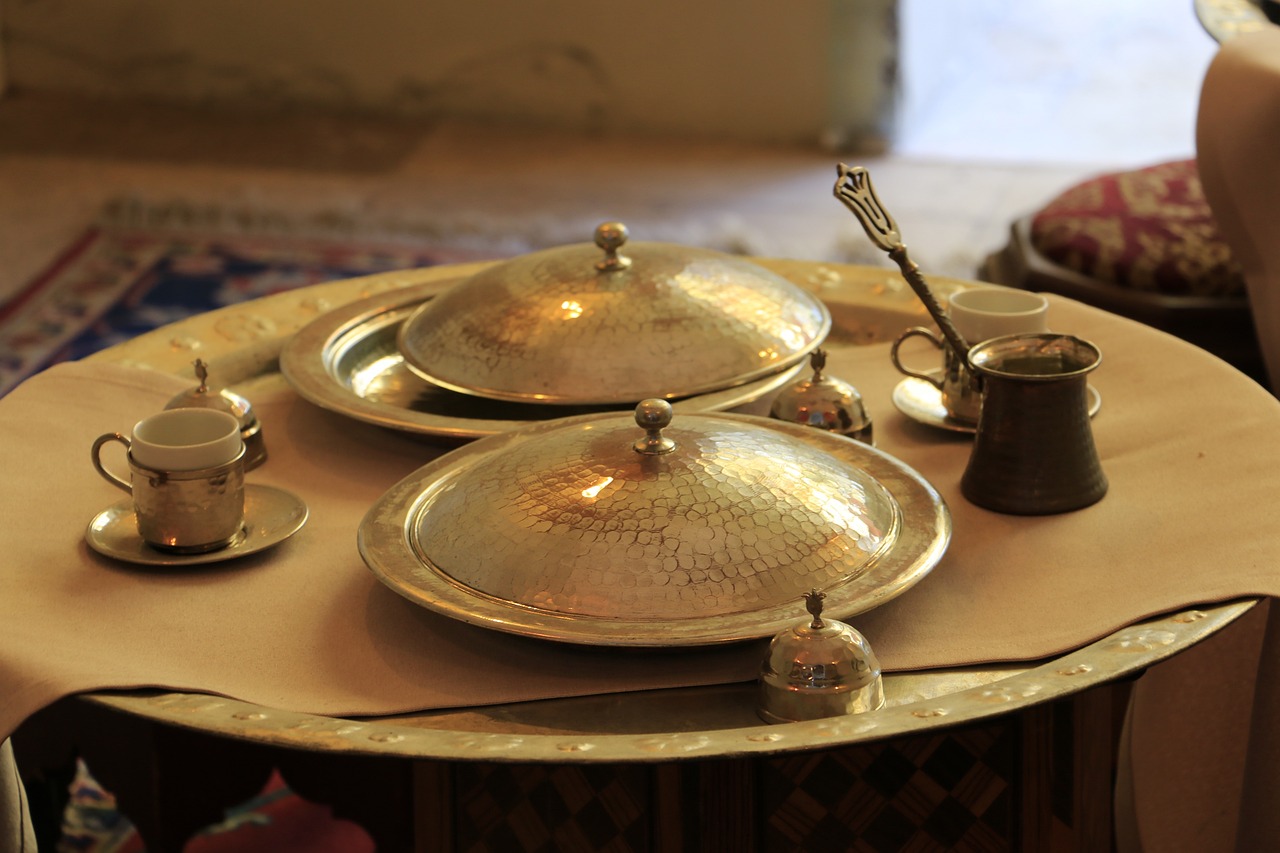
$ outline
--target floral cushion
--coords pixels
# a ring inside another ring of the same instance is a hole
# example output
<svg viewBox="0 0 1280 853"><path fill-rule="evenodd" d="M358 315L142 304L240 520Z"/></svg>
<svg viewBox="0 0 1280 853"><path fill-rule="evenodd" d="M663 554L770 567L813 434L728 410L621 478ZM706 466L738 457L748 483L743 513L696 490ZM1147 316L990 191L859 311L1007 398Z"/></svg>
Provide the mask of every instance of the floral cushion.
<svg viewBox="0 0 1280 853"><path fill-rule="evenodd" d="M1219 231L1203 194L1196 163L1193 159L1165 163L1141 169L1102 175L1080 183L1061 194L1033 217L1030 240L1039 253L1051 261L1093 279L1129 289L1167 295L1224 297L1244 296L1243 277Z"/></svg>

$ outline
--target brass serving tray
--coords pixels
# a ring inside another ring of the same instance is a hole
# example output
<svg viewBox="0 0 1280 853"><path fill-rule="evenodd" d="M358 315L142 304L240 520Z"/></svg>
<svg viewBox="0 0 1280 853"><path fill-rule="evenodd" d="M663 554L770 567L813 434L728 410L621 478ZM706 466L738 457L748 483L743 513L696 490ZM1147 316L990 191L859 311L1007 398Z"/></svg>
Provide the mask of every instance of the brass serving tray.
<svg viewBox="0 0 1280 853"><path fill-rule="evenodd" d="M411 370L397 347L397 334L403 322L428 301L458 281L452 278L385 292L352 302L307 324L287 341L280 353L280 372L301 396L317 406L365 422L400 431L453 440L473 440L559 417L631 408L627 406L569 406L492 400L460 393L430 384ZM799 365L742 385L672 401L675 411L698 412L722 411L742 406L764 396L794 379L804 367Z"/></svg>
<svg viewBox="0 0 1280 853"><path fill-rule="evenodd" d="M449 537L462 521L449 515L450 490L492 468L489 463L525 453L525 442L539 442L551 432L593 434L617 418L598 416L548 423L484 439L438 458L394 486L371 508L359 528L359 552L375 575L393 590L421 606L462 621L523 636L602 646L661 647L714 645L771 636L795 624L800 594L766 596L747 591L705 610L676 603L651 612L640 609L606 606L572 612L549 597L521 600L475 589L432 560L423 541ZM946 505L930 483L896 458L859 442L804 426L776 421L771 427L798 445L814 448L841 463L864 473L892 514L870 559L846 552L823 573L826 613L841 620L862 613L901 594L923 578L941 558L950 540L951 522ZM529 575L564 585L563 567L552 553L527 553ZM725 429L748 429L762 419L728 412L700 415L704 422L724 422ZM500 514L522 529L524 522L510 506L481 506L467 512ZM779 585L793 581L782 566L769 573ZM587 547L584 541L575 540L566 546L571 553ZM486 564L477 575L499 570ZM608 573L611 565L599 565L592 570ZM501 586L521 587L527 578Z"/></svg>

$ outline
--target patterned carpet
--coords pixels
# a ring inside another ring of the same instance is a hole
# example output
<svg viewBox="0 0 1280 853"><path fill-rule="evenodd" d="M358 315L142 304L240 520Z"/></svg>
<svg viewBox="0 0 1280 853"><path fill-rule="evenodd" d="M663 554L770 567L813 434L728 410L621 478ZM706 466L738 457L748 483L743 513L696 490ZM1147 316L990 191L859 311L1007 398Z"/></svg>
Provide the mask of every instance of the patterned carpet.
<svg viewBox="0 0 1280 853"><path fill-rule="evenodd" d="M183 317L282 291L326 281L386 271L477 259L479 254L401 243L279 237L101 227L88 230L62 257L5 305L0 306L0 396L6 393L23 379L55 363L77 359Z"/></svg>

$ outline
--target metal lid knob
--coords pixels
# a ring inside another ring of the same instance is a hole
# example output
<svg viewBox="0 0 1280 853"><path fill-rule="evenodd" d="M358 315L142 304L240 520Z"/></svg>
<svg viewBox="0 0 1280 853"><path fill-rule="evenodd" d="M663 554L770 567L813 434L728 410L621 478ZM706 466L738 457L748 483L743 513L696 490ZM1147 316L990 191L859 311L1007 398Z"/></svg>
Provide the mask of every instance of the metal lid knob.
<svg viewBox="0 0 1280 853"><path fill-rule="evenodd" d="M825 593L815 589L803 596L812 619L776 634L761 668L759 717L770 723L795 722L872 711L883 707L885 701L880 664L865 637L844 622L821 618Z"/></svg>
<svg viewBox="0 0 1280 853"><path fill-rule="evenodd" d="M611 221L603 223L597 227L594 233L594 243L605 251L605 257L596 263L596 268L603 272L609 272L627 269L631 266L631 258L617 254L629 237L629 232L624 223Z"/></svg>
<svg viewBox="0 0 1280 853"><path fill-rule="evenodd" d="M646 430L646 436L636 441L633 445L634 451L646 455L662 455L675 450L677 446L674 440L662 434L662 430L671 424L673 413L673 409L670 403L662 399L652 398L643 401L636 406L635 419L637 425Z"/></svg>

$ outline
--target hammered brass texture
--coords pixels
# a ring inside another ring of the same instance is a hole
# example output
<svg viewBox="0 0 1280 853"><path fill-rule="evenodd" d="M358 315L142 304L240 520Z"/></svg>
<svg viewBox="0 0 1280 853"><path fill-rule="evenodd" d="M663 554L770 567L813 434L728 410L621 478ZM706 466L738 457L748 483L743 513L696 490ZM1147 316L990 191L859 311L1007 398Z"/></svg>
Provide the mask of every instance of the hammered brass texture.
<svg viewBox="0 0 1280 853"><path fill-rule="evenodd" d="M398 347L407 365L426 380L453 391L492 399L572 405L632 404L649 397L676 399L744 384L797 364L826 337L832 321L822 302L784 278L748 260L708 250L665 243L638 243L625 246L630 265L598 268L602 250L590 244L575 244L527 254L478 272L420 308L399 330Z"/></svg>
<svg viewBox="0 0 1280 853"><path fill-rule="evenodd" d="M1104 497L1109 487L1094 441L1088 403L1087 377L1100 363L1101 353L1093 343L1073 336L1050 333L1008 335L979 344L969 351L968 360L984 383L983 406L970 459L961 479L961 493L972 503L993 511L1023 515L1044 515L1067 512L1092 505Z"/></svg>
<svg viewBox="0 0 1280 853"><path fill-rule="evenodd" d="M703 645L771 635L795 622L801 596L817 586L827 593L829 613L846 618L899 594L924 576L940 559L950 538L950 517L940 497L925 480L893 458L858 443L806 427L748 415L715 414L677 417L663 435L676 441L676 450L656 456L637 454L631 446L643 432L628 414L609 414L566 419L489 438L442 456L390 490L371 510L360 529L360 550L367 564L392 589L429 608L466 621L513 633L587 644L648 646Z"/></svg>
<svg viewBox="0 0 1280 853"><path fill-rule="evenodd" d="M449 280L405 287L356 300L319 316L288 339L280 353L280 370L296 391L313 404L354 419L395 430L453 441L471 440L559 417L611 410L617 406L570 406L500 401L456 393L427 382L408 368L396 345L397 332L405 319L457 280ZM694 412L727 410L750 403L792 380L803 367L799 364L748 383L672 401L675 410Z"/></svg>

